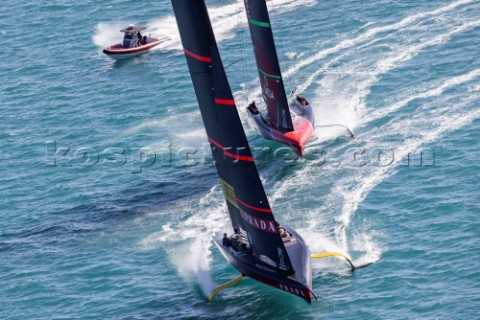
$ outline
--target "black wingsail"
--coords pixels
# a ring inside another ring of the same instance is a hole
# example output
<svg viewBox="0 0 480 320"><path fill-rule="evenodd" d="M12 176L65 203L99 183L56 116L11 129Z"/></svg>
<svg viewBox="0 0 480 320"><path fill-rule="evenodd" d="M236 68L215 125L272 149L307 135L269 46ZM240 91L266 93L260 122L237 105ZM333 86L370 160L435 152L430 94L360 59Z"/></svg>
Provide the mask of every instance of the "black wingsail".
<svg viewBox="0 0 480 320"><path fill-rule="evenodd" d="M288 132L294 130L282 78L274 40L267 8L265 0L244 0L253 45L264 99L267 105L269 112L272 126L282 131Z"/></svg>
<svg viewBox="0 0 480 320"><path fill-rule="evenodd" d="M219 53L204 0L171 0L174 10L193 84L212 151L234 230L247 234L253 252L259 260L282 272L293 274L294 270L284 245L278 233L274 218L257 171L233 98Z"/></svg>

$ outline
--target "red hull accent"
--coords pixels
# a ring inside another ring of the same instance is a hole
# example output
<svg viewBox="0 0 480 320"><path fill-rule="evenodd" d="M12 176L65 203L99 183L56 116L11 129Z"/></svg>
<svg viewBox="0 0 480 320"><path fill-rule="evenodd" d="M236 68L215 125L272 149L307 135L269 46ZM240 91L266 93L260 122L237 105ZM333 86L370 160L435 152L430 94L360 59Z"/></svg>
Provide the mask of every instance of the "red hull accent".
<svg viewBox="0 0 480 320"><path fill-rule="evenodd" d="M300 157L303 157L304 151L304 147L307 142L313 134L313 129L312 124L308 121L298 116L294 121L294 131L288 132L284 132L272 129L272 136L274 140L288 145L292 147Z"/></svg>
<svg viewBox="0 0 480 320"><path fill-rule="evenodd" d="M273 287L276 288L280 289L298 296L304 299L305 299L309 304L311 300L313 296L313 295L311 291L284 284L281 283L273 280L261 277L258 277L257 280Z"/></svg>
<svg viewBox="0 0 480 320"><path fill-rule="evenodd" d="M122 44L117 44L109 47L103 50L104 53L109 55L113 55L132 54L147 51L165 41L158 40L138 47L132 48L122 48Z"/></svg>

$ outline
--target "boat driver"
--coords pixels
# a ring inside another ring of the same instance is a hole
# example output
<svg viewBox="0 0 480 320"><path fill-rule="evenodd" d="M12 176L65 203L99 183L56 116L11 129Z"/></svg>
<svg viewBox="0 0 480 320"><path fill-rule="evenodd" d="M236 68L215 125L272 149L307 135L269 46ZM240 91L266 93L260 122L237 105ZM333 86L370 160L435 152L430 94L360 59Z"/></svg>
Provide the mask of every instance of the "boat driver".
<svg viewBox="0 0 480 320"><path fill-rule="evenodd" d="M255 101L252 101L247 108L251 111L251 113L255 115L259 114L258 108L256 106Z"/></svg>
<svg viewBox="0 0 480 320"><path fill-rule="evenodd" d="M222 241L222 243L225 247L229 247L231 244L231 242L227 235L227 233L224 233Z"/></svg>
<svg viewBox="0 0 480 320"><path fill-rule="evenodd" d="M277 229L280 236L284 242L289 241L291 236L291 234L277 222L276 223Z"/></svg>
<svg viewBox="0 0 480 320"><path fill-rule="evenodd" d="M146 36L142 36L142 35L139 30L137 33L138 42L137 42L139 47L140 46L146 44Z"/></svg>
<svg viewBox="0 0 480 320"><path fill-rule="evenodd" d="M302 105L305 106L309 105L308 101L305 99L306 98L297 94L296 96L296 100Z"/></svg>
<svg viewBox="0 0 480 320"><path fill-rule="evenodd" d="M291 110L297 115L303 115L307 112L306 111L305 107L308 106L309 103L308 102L304 97L297 94L295 97L294 104L292 105L290 105Z"/></svg>

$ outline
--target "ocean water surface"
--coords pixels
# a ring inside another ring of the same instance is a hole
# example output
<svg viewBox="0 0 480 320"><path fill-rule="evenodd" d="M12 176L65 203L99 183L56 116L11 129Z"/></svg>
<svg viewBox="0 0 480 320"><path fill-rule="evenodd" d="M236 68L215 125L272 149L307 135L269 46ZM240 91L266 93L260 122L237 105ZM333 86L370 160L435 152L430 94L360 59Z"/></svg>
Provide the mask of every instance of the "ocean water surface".
<svg viewBox="0 0 480 320"><path fill-rule="evenodd" d="M268 196L276 218L300 231L314 253L336 250L349 254L358 264L383 257L383 261L351 273L344 261L336 258L313 261L313 289L319 300L307 305L301 299L248 279L222 292L208 305L204 296L213 287L238 275L215 248L211 238L231 229L207 141L169 1L42 1L5 4L0 12L1 57L0 112L0 319L476 319L480 318L480 151L480 0L361 1L268 0L272 23L287 91L303 93L314 107L318 129L306 149L306 159L298 159L278 149L283 146L256 138L243 111L248 102L261 97L243 4L240 0L206 0L229 80ZM122 39L119 30L130 23L145 25L153 35L172 37L170 41L142 57L116 62L103 55L101 49ZM337 123L353 128L356 139L347 139L341 129L319 127Z"/></svg>

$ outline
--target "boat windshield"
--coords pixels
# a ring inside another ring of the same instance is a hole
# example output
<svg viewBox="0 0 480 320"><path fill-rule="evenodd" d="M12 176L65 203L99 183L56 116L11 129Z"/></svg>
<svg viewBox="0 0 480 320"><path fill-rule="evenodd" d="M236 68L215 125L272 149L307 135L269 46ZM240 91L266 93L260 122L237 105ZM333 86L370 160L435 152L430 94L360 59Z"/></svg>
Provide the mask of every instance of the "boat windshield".
<svg viewBox="0 0 480 320"><path fill-rule="evenodd" d="M134 34L129 32L125 33L124 39L132 39Z"/></svg>

